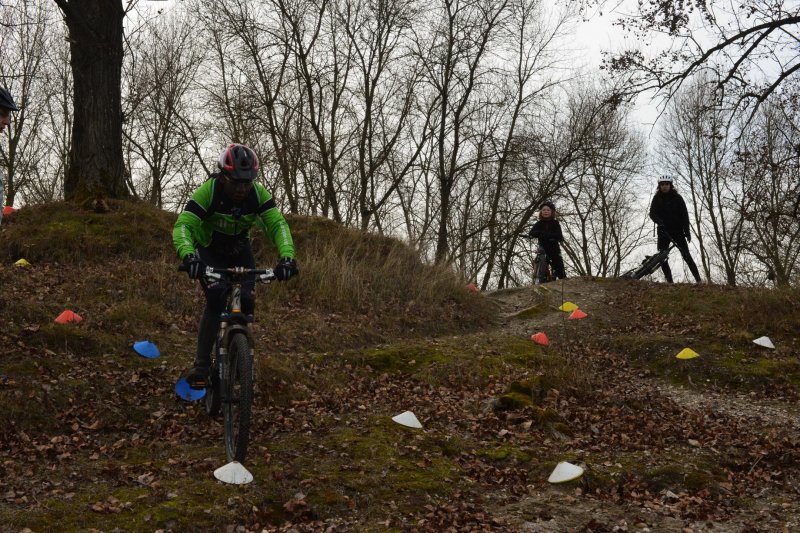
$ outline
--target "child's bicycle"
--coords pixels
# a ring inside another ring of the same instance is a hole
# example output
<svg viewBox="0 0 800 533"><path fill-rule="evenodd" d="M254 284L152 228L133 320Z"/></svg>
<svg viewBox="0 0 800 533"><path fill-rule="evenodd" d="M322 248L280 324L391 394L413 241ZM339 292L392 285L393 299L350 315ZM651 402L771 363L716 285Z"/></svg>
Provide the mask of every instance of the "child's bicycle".
<svg viewBox="0 0 800 533"><path fill-rule="evenodd" d="M207 413L211 416L217 416L221 408L223 413L225 449L228 461L244 462L248 446L251 415L251 407L254 391L254 342L250 327L251 318L241 312L241 284L245 277L254 275L258 282L268 283L276 279L272 269L251 269L243 267L225 268L206 267L204 276L208 281L224 283L226 288L226 306L223 312L212 358L210 381L206 389L205 406ZM186 270L182 264L179 270Z"/></svg>
<svg viewBox="0 0 800 533"><path fill-rule="evenodd" d="M533 271L536 277L535 284L539 284L554 281L556 278L552 266L551 260L541 245L538 245L533 263Z"/></svg>
<svg viewBox="0 0 800 533"><path fill-rule="evenodd" d="M553 270L551 261L544 248L541 244L537 244L536 251L532 262L534 278L534 284L539 284L554 281L556 277ZM525 235L522 237L532 240L535 238Z"/></svg>

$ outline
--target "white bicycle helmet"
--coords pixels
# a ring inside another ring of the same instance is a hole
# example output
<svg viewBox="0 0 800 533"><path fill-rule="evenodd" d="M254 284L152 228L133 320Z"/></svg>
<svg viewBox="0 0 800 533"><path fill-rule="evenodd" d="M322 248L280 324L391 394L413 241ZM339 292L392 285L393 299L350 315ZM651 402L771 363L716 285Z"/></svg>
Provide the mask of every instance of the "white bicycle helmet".
<svg viewBox="0 0 800 533"><path fill-rule="evenodd" d="M671 175L666 174L664 175L659 176L658 181L659 184L664 182L673 183L674 179L672 175Z"/></svg>

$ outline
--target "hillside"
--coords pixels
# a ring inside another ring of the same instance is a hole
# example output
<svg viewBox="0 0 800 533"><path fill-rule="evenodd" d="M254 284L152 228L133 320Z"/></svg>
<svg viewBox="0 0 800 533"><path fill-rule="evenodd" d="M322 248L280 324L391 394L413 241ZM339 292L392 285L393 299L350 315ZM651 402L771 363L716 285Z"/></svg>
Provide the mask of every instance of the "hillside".
<svg viewBox="0 0 800 533"><path fill-rule="evenodd" d="M24 209L4 220L0 230L3 327L0 371L10 379L1 387L0 444L4 450L0 523L1 531L480 531L790 531L799 527L800 423L798 416L800 293L589 279L475 295L448 272L420 264L413 251L394 240L348 230L321 218L291 217L302 275L291 283L259 287L256 331L258 385L255 424L247 466L256 479L246 486L223 486L211 473L225 462L220 421L208 418L200 405L175 398L173 384L192 358L201 294L198 287L176 271L169 233L175 216L127 202L104 214L76 211L66 204ZM561 486L546 483L555 464L565 460L586 466L582 479ZM137 357L130 345L144 338L156 342L163 355L156 360ZM395 425L390 416L411 409L425 426L421 431ZM80 324L57 325L52 320L67 307L85 318ZM566 300L577 304L590 316L576 321L557 309ZM259 246L259 260L270 266L275 260L267 246ZM751 341L769 335L777 349L767 351ZM684 362L674 356L688 346L701 356ZM552 343L544 348L529 339L544 330ZM33 265L13 266L21 256Z"/></svg>

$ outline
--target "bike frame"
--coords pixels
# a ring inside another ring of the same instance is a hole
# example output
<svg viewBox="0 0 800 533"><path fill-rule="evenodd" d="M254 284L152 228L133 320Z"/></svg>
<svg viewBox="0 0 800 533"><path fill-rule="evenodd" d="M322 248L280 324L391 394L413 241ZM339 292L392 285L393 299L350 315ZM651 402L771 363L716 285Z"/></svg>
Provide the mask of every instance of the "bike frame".
<svg viewBox="0 0 800 533"><path fill-rule="evenodd" d="M652 274L667 260L671 251L677 247L677 245L668 233L664 232L670 240L670 246L665 250L659 250L654 254L649 256L645 256L640 265L624 273L620 277L624 279L639 279ZM665 230L658 229L660 233ZM662 253L664 257L659 257Z"/></svg>
<svg viewBox="0 0 800 533"><path fill-rule="evenodd" d="M228 347L234 334L239 333L244 334L247 340L251 355L254 356L254 341L248 317L241 312L241 287L242 279L245 275L254 274L257 281L268 283L276 279L272 269L249 269L244 267L224 268L215 268L210 266L206 268L205 276L208 281L224 282L229 284L226 290L226 301L225 310L222 314L215 347L215 359L212 363L212 369L215 363L219 364L218 377L221 381L223 375L225 360L228 354Z"/></svg>
<svg viewBox="0 0 800 533"><path fill-rule="evenodd" d="M221 317L220 326L217 341L216 351L220 364L220 378L221 378L228 346L232 336L237 333L243 333L247 339L251 354L253 356L254 346L254 342L249 321L246 315L241 313L241 281L233 282L233 286L229 289L226 299L226 310Z"/></svg>
<svg viewBox="0 0 800 533"><path fill-rule="evenodd" d="M540 284L542 283L540 274L544 267L545 282L553 281L555 277L552 270L552 263L544 248L541 244L537 244L536 254L534 257L533 265L534 269L534 284Z"/></svg>
<svg viewBox="0 0 800 533"><path fill-rule="evenodd" d="M220 323L212 363L213 373L205 399L206 410L209 415L216 415L224 407L224 426L226 454L229 460L243 461L248 444L251 419L251 404L253 397L255 378L254 351L254 339L250 327L251 319L241 311L241 293L244 276L255 275L256 280L266 283L276 279L272 270L266 269L261 270L238 267L227 269L207 267L205 274L206 280L226 283L225 309L220 318ZM234 362L230 360L231 351L235 346L239 355ZM246 348L242 347L238 339L241 334L246 341ZM237 383L242 387L238 394L233 391Z"/></svg>

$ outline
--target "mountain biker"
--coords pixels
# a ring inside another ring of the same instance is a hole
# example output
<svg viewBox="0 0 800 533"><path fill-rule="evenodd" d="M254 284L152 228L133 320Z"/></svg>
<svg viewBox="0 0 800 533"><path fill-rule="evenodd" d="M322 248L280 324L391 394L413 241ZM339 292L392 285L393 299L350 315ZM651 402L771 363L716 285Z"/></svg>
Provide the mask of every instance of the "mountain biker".
<svg viewBox="0 0 800 533"><path fill-rule="evenodd" d="M184 375L191 388L201 388L207 385L212 351L225 303L225 287L220 283L208 283L204 277L206 265L220 268L241 267L256 268L250 241L250 229L254 224L259 226L267 237L277 248L280 258L274 271L278 280L285 281L298 274L293 241L289 227L271 195L262 185L254 181L259 171L259 161L252 149L240 144L231 144L220 153L217 164L218 170L196 190L175 223L173 230L173 242L190 278L200 280L206 299L206 304L199 326L196 356L193 365ZM255 304L255 278L251 277L242 283L242 313L252 317Z"/></svg>
<svg viewBox="0 0 800 533"><path fill-rule="evenodd" d="M11 95L7 89L0 87L0 132L1 134L10 123L10 115L12 111L19 111ZM0 223L2 223L2 216L3 218L2 208L5 204L5 176L0 168Z"/></svg>
<svg viewBox="0 0 800 533"><path fill-rule="evenodd" d="M533 226L529 232L528 236L532 238L538 238L539 244L544 250L551 262L555 274L558 279L562 279L566 278L565 269L563 259L561 254L559 242L563 241L563 235L554 204L548 201L540 205L539 219ZM543 282L548 280L541 279L538 281Z"/></svg>
<svg viewBox="0 0 800 533"><path fill-rule="evenodd" d="M701 281L699 271L689 251L688 244L691 240L688 210L684 201L675 188L673 176L668 175L658 177L658 187L650 205L649 216L657 224L657 247L659 251L668 250L671 240L676 245L697 283ZM666 258L661 264L661 268L668 283L673 283L672 273Z"/></svg>

